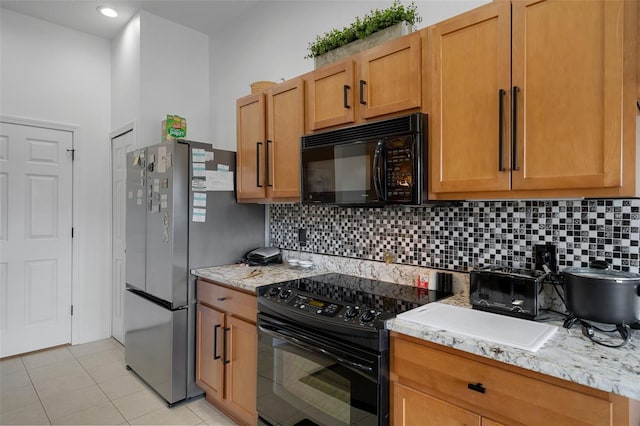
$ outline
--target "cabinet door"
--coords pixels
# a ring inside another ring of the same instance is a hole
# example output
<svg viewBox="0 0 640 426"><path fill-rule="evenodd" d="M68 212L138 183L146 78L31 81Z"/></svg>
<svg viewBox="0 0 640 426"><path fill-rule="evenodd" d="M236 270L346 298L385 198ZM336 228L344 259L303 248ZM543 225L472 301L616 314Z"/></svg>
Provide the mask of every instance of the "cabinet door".
<svg viewBox="0 0 640 426"><path fill-rule="evenodd" d="M322 68L310 74L308 81L308 122L310 130L316 130L337 125L354 122L354 67L352 59L347 59Z"/></svg>
<svg viewBox="0 0 640 426"><path fill-rule="evenodd" d="M253 201L265 198L265 161L266 109L265 97L264 93L260 93L239 99L237 104L237 201Z"/></svg>
<svg viewBox="0 0 640 426"><path fill-rule="evenodd" d="M507 191L510 187L508 131L509 127L510 77L510 2L495 2L483 7L447 20L432 27L429 34L431 58L431 121L430 184L432 193L478 191Z"/></svg>
<svg viewBox="0 0 640 426"><path fill-rule="evenodd" d="M581 2L547 0L543 1L518 1L513 3L513 86L519 88L514 107L517 118L515 153L516 162L512 175L512 189L559 189L620 187L622 175L621 171L623 138L623 68L624 2L604 0Z"/></svg>
<svg viewBox="0 0 640 426"><path fill-rule="evenodd" d="M196 336L196 383L207 392L207 398L221 401L223 397L224 375L224 369L222 361L224 314L218 311L199 304L197 305Z"/></svg>
<svg viewBox="0 0 640 426"><path fill-rule="evenodd" d="M359 62L360 77L358 83L358 103L360 104L363 118L370 118L405 110L421 107L421 40L419 32L414 34L391 41L364 53Z"/></svg>
<svg viewBox="0 0 640 426"><path fill-rule="evenodd" d="M266 142L267 156L267 198L280 200L284 199L299 200L300 196L300 139L304 132L304 81L300 78L282 84L271 90L268 99L268 137Z"/></svg>
<svg viewBox="0 0 640 426"><path fill-rule="evenodd" d="M226 377L226 395L227 403L236 415L248 424L254 424L256 417L257 365L257 330L256 325L228 315L227 320L227 342Z"/></svg>
<svg viewBox="0 0 640 426"><path fill-rule="evenodd" d="M400 426L462 426L481 425L481 419L479 415L412 389L392 381L392 424Z"/></svg>

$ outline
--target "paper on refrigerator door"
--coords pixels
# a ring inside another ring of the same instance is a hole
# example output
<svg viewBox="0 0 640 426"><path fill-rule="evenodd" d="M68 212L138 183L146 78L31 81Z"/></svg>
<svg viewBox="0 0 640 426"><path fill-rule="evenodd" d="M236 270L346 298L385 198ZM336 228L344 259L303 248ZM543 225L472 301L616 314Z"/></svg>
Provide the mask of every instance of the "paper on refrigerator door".
<svg viewBox="0 0 640 426"><path fill-rule="evenodd" d="M166 156L167 154L165 145L164 146L158 147L158 159L157 172L160 173L165 173L167 168L167 158Z"/></svg>
<svg viewBox="0 0 640 426"><path fill-rule="evenodd" d="M193 177L202 177L206 176L206 172L205 165L204 163L198 163L194 162L193 165Z"/></svg>
<svg viewBox="0 0 640 426"><path fill-rule="evenodd" d="M206 200L207 196L206 193L197 192L193 192L193 206L196 207L206 207Z"/></svg>
<svg viewBox="0 0 640 426"><path fill-rule="evenodd" d="M195 148L193 149L192 150L192 162L195 163L204 163L206 158L205 155L205 150L203 149Z"/></svg>
<svg viewBox="0 0 640 426"><path fill-rule="evenodd" d="M206 173L206 191L233 191L234 187L234 172L215 170L217 171L207 170Z"/></svg>
<svg viewBox="0 0 640 426"><path fill-rule="evenodd" d="M192 221L195 222L205 222L206 220L206 209L202 208L194 208L193 210Z"/></svg>
<svg viewBox="0 0 640 426"><path fill-rule="evenodd" d="M192 179L192 189L195 191L205 191L206 189L206 183L205 179L199 178L194 178L196 179Z"/></svg>

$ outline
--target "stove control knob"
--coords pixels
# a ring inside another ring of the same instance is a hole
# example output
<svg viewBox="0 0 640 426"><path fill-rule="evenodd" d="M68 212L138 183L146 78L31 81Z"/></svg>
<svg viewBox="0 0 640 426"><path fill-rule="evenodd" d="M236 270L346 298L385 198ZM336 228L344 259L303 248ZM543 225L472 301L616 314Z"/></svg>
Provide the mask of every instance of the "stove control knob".
<svg viewBox="0 0 640 426"><path fill-rule="evenodd" d="M348 319L354 318L355 317L359 314L359 310L358 307L354 306L349 306L346 311L345 313L345 317Z"/></svg>
<svg viewBox="0 0 640 426"><path fill-rule="evenodd" d="M281 293L280 291L280 297L279 295L280 300L285 300L291 295L292 291L291 289L282 289Z"/></svg>
<svg viewBox="0 0 640 426"><path fill-rule="evenodd" d="M364 323L372 321L375 317L376 315L376 311L372 309L370 310L365 311L361 317L361 321Z"/></svg>
<svg viewBox="0 0 640 426"><path fill-rule="evenodd" d="M268 295L272 297L273 297L277 296L280 291L280 288L278 287L273 287L269 289Z"/></svg>

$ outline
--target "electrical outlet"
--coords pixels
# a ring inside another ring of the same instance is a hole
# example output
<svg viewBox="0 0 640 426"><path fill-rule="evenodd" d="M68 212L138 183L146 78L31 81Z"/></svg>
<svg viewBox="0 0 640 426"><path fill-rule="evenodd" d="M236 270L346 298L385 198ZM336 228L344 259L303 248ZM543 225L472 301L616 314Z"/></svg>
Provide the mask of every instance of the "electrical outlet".
<svg viewBox="0 0 640 426"><path fill-rule="evenodd" d="M298 241L300 246L306 246L307 240L307 233L305 228L299 228L298 231Z"/></svg>
<svg viewBox="0 0 640 426"><path fill-rule="evenodd" d="M544 266L548 267L548 269L553 273L558 273L557 254L557 249L555 244L551 243L547 243L534 246L535 262L535 270L545 270Z"/></svg>

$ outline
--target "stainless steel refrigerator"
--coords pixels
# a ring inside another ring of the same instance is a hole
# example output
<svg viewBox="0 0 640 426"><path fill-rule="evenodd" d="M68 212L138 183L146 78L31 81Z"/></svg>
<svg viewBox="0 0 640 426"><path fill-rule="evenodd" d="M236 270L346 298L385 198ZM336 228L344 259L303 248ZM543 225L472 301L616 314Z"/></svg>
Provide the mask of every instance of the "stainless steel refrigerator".
<svg viewBox="0 0 640 426"><path fill-rule="evenodd" d="M190 269L235 263L249 250L264 245L265 235L265 206L250 204L237 204L234 190L235 152L213 149L209 144L187 141L176 141L152 146L127 154L126 237L125 353L125 364L162 396L171 405L203 393L195 384L195 318L196 292L195 277L190 274Z"/></svg>

